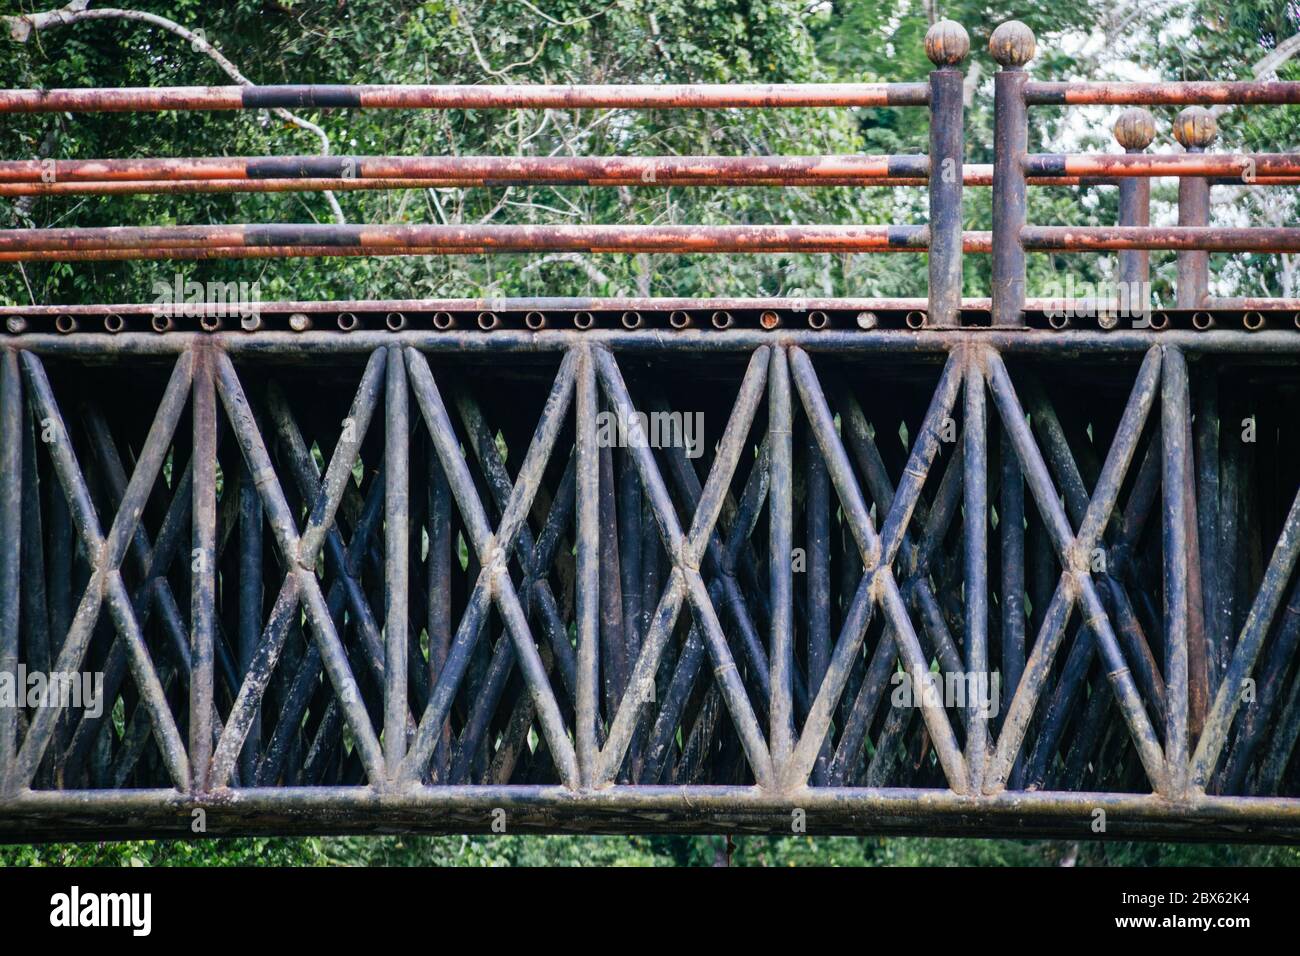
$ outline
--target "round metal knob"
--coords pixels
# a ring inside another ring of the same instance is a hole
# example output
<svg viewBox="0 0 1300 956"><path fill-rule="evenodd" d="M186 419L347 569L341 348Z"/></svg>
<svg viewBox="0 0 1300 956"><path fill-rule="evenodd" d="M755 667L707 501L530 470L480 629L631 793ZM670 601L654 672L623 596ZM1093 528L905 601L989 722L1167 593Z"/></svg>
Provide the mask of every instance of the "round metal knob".
<svg viewBox="0 0 1300 956"><path fill-rule="evenodd" d="M968 55L970 47L970 38L964 27L955 21L944 19L933 24L925 35L925 50L928 57L935 65L940 67L957 65Z"/></svg>
<svg viewBox="0 0 1300 956"><path fill-rule="evenodd" d="M1217 122L1214 115L1209 109L1199 106L1191 106L1181 111L1175 119L1173 130L1176 140L1186 148L1204 148L1212 142L1217 133Z"/></svg>
<svg viewBox="0 0 1300 956"><path fill-rule="evenodd" d="M996 28L990 38L989 51L994 60L1004 68L1011 69L1021 68L1033 58L1036 50L1036 39L1031 29L1022 22L1013 20L1003 23Z"/></svg>
<svg viewBox="0 0 1300 956"><path fill-rule="evenodd" d="M1153 115L1146 109L1135 107L1123 111L1116 121L1113 130L1115 138L1122 147L1129 151L1141 151L1148 147L1155 137L1155 121Z"/></svg>

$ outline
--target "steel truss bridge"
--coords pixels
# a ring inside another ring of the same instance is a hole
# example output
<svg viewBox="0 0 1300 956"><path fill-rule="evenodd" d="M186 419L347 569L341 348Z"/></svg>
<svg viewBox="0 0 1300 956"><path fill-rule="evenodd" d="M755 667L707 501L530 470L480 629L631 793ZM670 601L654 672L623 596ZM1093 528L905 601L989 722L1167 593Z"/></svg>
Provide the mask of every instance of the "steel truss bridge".
<svg viewBox="0 0 1300 956"><path fill-rule="evenodd" d="M1298 156L1213 154L1214 104L1300 104L1298 82L1050 83L1030 79L1034 35L1014 21L994 31L996 128L993 166L963 165L962 28L945 20L928 34L929 83L708 87L257 87L0 91L0 113L298 108L364 109L914 107L930 111L930 155L806 157L285 157L0 161L4 196L389 188L536 182L596 185L865 185L929 187L929 224L873 226L598 226L244 225L0 230L0 259L10 262L430 254L503 251L928 253L927 299L578 299L264 303L256 316L160 315L152 305L4 307L0 341L0 680L84 673L103 678L99 701L52 693L0 706L0 839L19 841L205 833L537 831L900 833L1293 841L1300 837L1300 580L1294 571L1300 547L1300 301L1210 297L1208 252L1300 252L1300 229L1209 227L1209 191L1216 182L1267 188L1300 184ZM1177 303L1136 320L1025 296L1027 251L1117 251L1121 281L1146 283L1149 250L1178 250ZM1033 106L1122 105L1116 155L1035 155L1026 147ZM1050 227L1026 222L1027 187L1119 188L1121 222L1111 227ZM1179 225L1149 226L1149 182L1179 176ZM992 186L993 232L962 232L963 189ZM991 298L961 298L963 255L992 255ZM1182 153L1151 153L1156 123L1141 106L1185 107L1173 125ZM684 441L610 440L609 422L680 427Z"/></svg>

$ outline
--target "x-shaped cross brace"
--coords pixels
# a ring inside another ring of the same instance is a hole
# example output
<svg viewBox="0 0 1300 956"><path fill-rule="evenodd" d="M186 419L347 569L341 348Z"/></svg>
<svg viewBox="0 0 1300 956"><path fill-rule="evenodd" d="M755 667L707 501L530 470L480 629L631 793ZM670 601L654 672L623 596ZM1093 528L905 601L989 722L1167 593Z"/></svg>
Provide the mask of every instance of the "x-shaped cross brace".
<svg viewBox="0 0 1300 956"><path fill-rule="evenodd" d="M146 501L161 468L185 405L192 378L192 357L188 352L178 359L108 535L104 535L68 433L42 364L34 354L23 350L21 358L30 388L33 410L53 432L53 440L46 445L93 571L59 654L54 670L67 674L81 668L102 604L107 601L115 626L126 642L132 673L151 719L165 764L176 786L185 787L189 779L189 764L184 747L144 641L135 611L120 570ZM62 700L37 709L6 785L16 788L29 786L42 759L63 708Z"/></svg>
<svg viewBox="0 0 1300 956"><path fill-rule="evenodd" d="M316 575L315 562L344 491L375 406L385 370L384 353L377 351L371 357L349 415L355 423L353 441L341 440L335 448L320 491L310 509L307 524L301 536L230 358L221 352L214 355L217 389L265 508L267 520L286 564L286 574L258 646L212 759L210 786L224 786L230 775L281 652L293 617L302 603L368 777L374 785L385 780L381 750Z"/></svg>
<svg viewBox="0 0 1300 956"><path fill-rule="evenodd" d="M1156 398L1161 369L1161 352L1155 347L1145 356L1130 398L1077 534L1073 532L1051 481L1048 469L1027 425L1025 415L1000 355L989 349L978 353L1004 427L1010 436L1026 480L1039 509L1063 569L1019 685L1007 713L984 782L984 792L993 794L1004 788L1076 600L1083 602L1084 625L1092 630L1100 644L1115 697L1125 717L1149 780L1158 792L1166 789L1167 775L1164 755L1090 574L1090 556L1108 522L1150 410Z"/></svg>
<svg viewBox="0 0 1300 956"><path fill-rule="evenodd" d="M910 592L922 615L923 624L942 671L958 674L965 669L928 578L931 561L956 512L965 460L961 445L956 445L918 541L905 531L901 543L904 593ZM860 756L862 745L897 657L893 631L887 627L871 657L859 692L853 701L830 766L830 779L844 784ZM865 417L849 390L840 388L837 394L849 447L866 479L866 484L879 509L893 509L897 493L873 440L868 435ZM945 366L921 432L934 428L952 409L963 378L965 362L954 352ZM912 481L921 476L914 468ZM920 498L915 510L920 514Z"/></svg>
<svg viewBox="0 0 1300 956"><path fill-rule="evenodd" d="M508 569L509 560L570 405L574 389L576 355L566 354L540 417L537 430L521 464L519 474L496 531L492 531L445 406L424 355L408 347L406 357L413 391L461 515L468 539L480 563L480 572L447 657L408 751L396 770L398 782L415 783L423 777L486 617L490 603L495 603L515 644L525 682L534 701L542 728L562 780L570 787L578 784L578 761Z"/></svg>
<svg viewBox="0 0 1300 956"><path fill-rule="evenodd" d="M525 582L522 598L526 611L537 615L555 656L561 681L572 700L576 694L576 666L571 645L558 605L547 579L561 536L551 533L536 539L525 521L519 529L519 542L514 555ZM469 437L468 445L479 464L498 513L503 513L514 487L495 439L483 418L479 406L469 395L460 393L454 401ZM506 677L514 663L512 642L499 642L494 649L482 695L473 705L461 742L457 745L452 777L459 780L486 729L486 723L495 709ZM572 477L567 474L561 481L561 492L568 488L568 498L556 497L546 522L549 531L572 516Z"/></svg>
<svg viewBox="0 0 1300 956"><path fill-rule="evenodd" d="M955 371L946 374L918 434L902 479L878 535L810 359L801 349L792 346L789 358L795 384L848 523L861 554L864 572L846 617L829 666L783 776L783 785L790 788L805 785L828 732L833 713L841 697L876 604L880 604L891 627L902 662L915 688L925 688L929 668L891 568L937 450L942 422L952 407L962 377ZM921 709L949 785L959 793L969 788L967 767L944 709L928 695L922 694Z"/></svg>
<svg viewBox="0 0 1300 956"><path fill-rule="evenodd" d="M598 623L597 558L598 536L597 378L620 421L637 422L630 395L612 354L604 349L582 350L578 394L578 603L579 659L578 740L585 785L602 786L614 781L651 692L659 663L684 600L689 600L714 665L716 678L756 780L764 787L774 782L770 756L699 569L763 394L768 374L769 349L761 348L752 356L688 532L683 531L657 463L642 435L628 444L672 567L602 749L596 744L596 691Z"/></svg>

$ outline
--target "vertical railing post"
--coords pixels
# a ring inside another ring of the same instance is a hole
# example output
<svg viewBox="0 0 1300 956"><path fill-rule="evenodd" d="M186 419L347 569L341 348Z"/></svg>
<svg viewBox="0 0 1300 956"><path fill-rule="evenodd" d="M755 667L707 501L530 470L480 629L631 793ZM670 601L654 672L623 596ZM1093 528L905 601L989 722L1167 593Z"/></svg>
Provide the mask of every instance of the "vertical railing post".
<svg viewBox="0 0 1300 956"><path fill-rule="evenodd" d="M1189 404L1187 370L1183 355L1177 348L1165 349L1162 367L1162 399L1161 432L1163 444L1163 567L1165 622L1166 727L1165 744L1166 775L1172 796L1180 796L1185 792L1188 780L1189 736L1189 658L1188 523L1189 457L1187 453Z"/></svg>
<svg viewBox="0 0 1300 956"><path fill-rule="evenodd" d="M450 653L452 636L451 603L452 530L451 489L432 441L427 443L427 468L428 551L426 577L429 686L434 688ZM433 780L446 784L450 771L451 749L450 722L445 720L439 732L433 759Z"/></svg>
<svg viewBox="0 0 1300 956"><path fill-rule="evenodd" d="M207 791L213 745L213 708L216 548L216 494L217 424L213 345L202 337L195 343L192 391L193 449L191 587L191 671L189 705L189 749L192 793Z"/></svg>
<svg viewBox="0 0 1300 956"><path fill-rule="evenodd" d="M410 457L409 398L405 368L400 346L391 345L386 366L385 481L385 621L384 755L386 772L391 780L395 778L406 753L406 730L408 703L409 526L410 510L409 479Z"/></svg>
<svg viewBox="0 0 1300 956"><path fill-rule="evenodd" d="M599 678L599 558L600 536L599 509L599 452L597 441L598 400L594 359L589 348L583 348L578 356L575 410L576 422L576 557L575 606L577 638L577 678L575 739L580 782L583 787L593 786L600 755L597 730L598 711L597 690Z"/></svg>
<svg viewBox="0 0 1300 956"><path fill-rule="evenodd" d="M1194 310L1203 306L1208 295L1208 251L1187 251L1178 253L1177 269L1176 307ZM1204 107L1192 106L1181 111L1173 124L1175 137L1189 153L1202 153L1213 140L1217 131L1217 124L1213 113ZM1210 195L1209 179L1204 177L1181 177L1179 183L1178 205L1180 226L1205 226L1209 224Z"/></svg>
<svg viewBox="0 0 1300 956"><path fill-rule="evenodd" d="M1118 253L1118 270L1121 313L1131 318L1138 315L1146 316L1149 312L1150 254L1148 250L1123 250ZM1150 179L1146 177L1122 177L1119 181L1119 226L1144 226L1150 225ZM1143 153L1154 139L1155 131L1154 117L1148 110L1136 107L1121 112L1112 130L1118 143L1129 154Z"/></svg>
<svg viewBox="0 0 1300 956"><path fill-rule="evenodd" d="M794 748L793 699L793 677L794 671L792 551L793 547L793 462L792 439L793 408L791 402L790 375L786 352L781 348L773 351L769 374L769 417L768 421L770 482L769 499L769 574L771 609L770 692L770 752L777 779L782 780Z"/></svg>
<svg viewBox="0 0 1300 956"><path fill-rule="evenodd" d="M22 415L20 374L15 349L0 350L0 674L7 675L12 688L17 684L20 589L22 474ZM11 705L0 704L0 794L8 793L17 755L18 708L16 693Z"/></svg>
<svg viewBox="0 0 1300 956"><path fill-rule="evenodd" d="M1215 693L1226 664L1227 632L1220 612L1220 589L1228 571L1221 564L1223 548L1219 532L1221 447L1220 404L1218 371L1209 356L1202 358L1198 369L1194 419L1195 443L1195 482L1197 532L1201 565L1202 607L1207 659L1207 687L1210 697Z"/></svg>
<svg viewBox="0 0 1300 956"><path fill-rule="evenodd" d="M813 429L808 429L805 438L806 469L805 486L805 521L807 545L806 599L807 613L807 695L809 700L815 699L827 672L832 654L830 552L831 507L829 474ZM828 770L833 751L828 744L822 748L814 765L812 778L816 786L825 786L828 781Z"/></svg>
<svg viewBox="0 0 1300 956"><path fill-rule="evenodd" d="M998 514L1001 629L1000 635L1002 696L1000 713L1005 715L1010 707L1026 666L1026 560L1025 481L1009 430L1000 426L999 464L1000 468ZM1017 755L1014 768L1021 766L1022 758Z"/></svg>
<svg viewBox="0 0 1300 956"><path fill-rule="evenodd" d="M264 619L263 558L263 510L259 491L255 485L252 470L243 462L238 486L239 504L239 588L237 646L240 679L246 678L259 647ZM255 710L239 760L240 774L245 781L254 780L262 739L262 709L260 704Z"/></svg>
<svg viewBox="0 0 1300 956"><path fill-rule="evenodd" d="M933 327L949 328L959 326L962 285L962 211L964 132L963 127L963 76L958 66L969 52L969 37L962 25L950 20L941 20L930 27L925 38L926 54L937 68L929 74L930 96L928 294L928 324Z"/></svg>
<svg viewBox="0 0 1300 956"><path fill-rule="evenodd" d="M969 769L971 792L980 793L983 787L988 744L988 716L993 706L988 661L988 555L987 551L988 487L988 460L987 423L982 354L973 347L967 347L964 376L964 471L963 486L964 598L967 706L967 735L966 758Z"/></svg>
<svg viewBox="0 0 1300 956"><path fill-rule="evenodd" d="M996 326L1022 326L1025 297L1026 269L1021 233L1026 220L1026 183L1024 165L1028 142L1028 124L1024 90L1028 77L1023 68L1035 55L1036 41L1031 29L1019 21L1009 21L998 26L990 38L989 51L1001 68L995 76L995 107L993 193L992 323Z"/></svg>

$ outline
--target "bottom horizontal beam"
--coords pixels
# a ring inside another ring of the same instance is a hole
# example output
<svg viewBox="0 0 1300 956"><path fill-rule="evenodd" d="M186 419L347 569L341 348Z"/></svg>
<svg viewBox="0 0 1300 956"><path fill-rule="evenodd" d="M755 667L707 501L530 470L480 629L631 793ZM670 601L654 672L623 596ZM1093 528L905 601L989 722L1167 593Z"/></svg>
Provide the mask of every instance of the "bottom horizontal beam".
<svg viewBox="0 0 1300 956"><path fill-rule="evenodd" d="M197 799L173 790L28 792L0 803L0 842L257 835L493 833L565 833L720 833L840 835L905 835L1088 839L1173 839L1182 841L1300 843L1300 800L1199 796L1176 802L1155 795L1007 791L995 796L969 797L942 790L817 788L776 796L751 787L614 787L592 792L557 787L501 786L431 787L384 792L367 787L245 789L218 791ZM193 832L198 817L203 817L204 832ZM803 830L795 830L801 810Z"/></svg>

